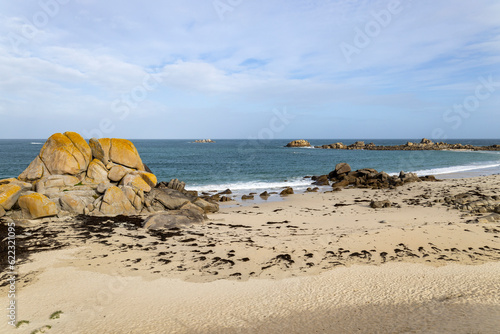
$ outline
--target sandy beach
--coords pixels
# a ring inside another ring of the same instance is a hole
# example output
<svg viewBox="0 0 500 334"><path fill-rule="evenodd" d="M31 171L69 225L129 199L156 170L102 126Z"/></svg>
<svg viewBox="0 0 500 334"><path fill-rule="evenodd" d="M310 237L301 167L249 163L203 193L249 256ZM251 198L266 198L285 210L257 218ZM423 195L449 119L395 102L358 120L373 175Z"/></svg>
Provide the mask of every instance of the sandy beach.
<svg viewBox="0 0 500 334"><path fill-rule="evenodd" d="M3 321L0 327L1 332L30 333L38 329L55 333L416 333L497 333L500 326L500 222L492 213L477 214L458 209L443 199L464 196L497 198L500 175L473 178L412 183L393 189L345 189L339 192L322 192L290 195L284 201L231 203L208 219L204 224L160 232L147 232L134 222L115 224L108 222L66 220L23 224L33 240L32 250L50 238L50 243L42 247L60 249L34 253L18 266L17 297L17 320L30 321L16 330ZM376 209L370 207L371 200L388 200L392 207ZM2 304L6 306L8 289L4 284L0 290ZM48 319L55 311L63 311L59 319Z"/></svg>

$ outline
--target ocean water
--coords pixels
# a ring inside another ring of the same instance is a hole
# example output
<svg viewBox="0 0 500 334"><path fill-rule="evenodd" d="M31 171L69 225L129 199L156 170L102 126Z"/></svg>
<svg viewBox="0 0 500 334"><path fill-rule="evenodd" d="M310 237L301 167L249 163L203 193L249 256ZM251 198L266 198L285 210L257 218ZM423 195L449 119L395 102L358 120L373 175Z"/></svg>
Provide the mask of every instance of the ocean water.
<svg viewBox="0 0 500 334"><path fill-rule="evenodd" d="M133 140L143 160L157 176L160 181L167 181L173 178L177 178L187 183L187 188L205 191L231 189L237 193L277 190L288 185L299 189L309 186L311 182L303 176L328 174L340 162L348 162L353 169L372 168L392 174L398 173L402 170L423 175L433 174L439 177L458 177L493 174L500 173L500 152L413 151L330 150L307 148L287 148L283 146L291 140L218 140L214 143L194 143L190 140ZM18 176L38 154L45 140L29 140L0 140L0 179ZM499 144L500 140L477 140L457 139L446 142L483 146ZM409 141L420 142L416 139L384 140L359 139L367 143L372 142L378 145L399 145ZM325 139L321 140L309 140L313 146L341 142L348 145L357 140Z"/></svg>

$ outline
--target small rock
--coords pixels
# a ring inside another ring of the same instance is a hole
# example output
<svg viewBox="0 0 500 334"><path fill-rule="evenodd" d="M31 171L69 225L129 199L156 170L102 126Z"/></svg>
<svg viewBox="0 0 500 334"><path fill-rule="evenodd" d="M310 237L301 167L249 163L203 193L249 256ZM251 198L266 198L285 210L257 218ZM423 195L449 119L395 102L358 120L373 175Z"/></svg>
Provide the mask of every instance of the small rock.
<svg viewBox="0 0 500 334"><path fill-rule="evenodd" d="M373 208L388 208L392 206L391 202L388 200L380 201L376 201L372 200L370 204L370 207Z"/></svg>
<svg viewBox="0 0 500 334"><path fill-rule="evenodd" d="M288 187L283 190L282 190L280 194L281 196L285 196L289 195L294 194L293 188L289 187Z"/></svg>

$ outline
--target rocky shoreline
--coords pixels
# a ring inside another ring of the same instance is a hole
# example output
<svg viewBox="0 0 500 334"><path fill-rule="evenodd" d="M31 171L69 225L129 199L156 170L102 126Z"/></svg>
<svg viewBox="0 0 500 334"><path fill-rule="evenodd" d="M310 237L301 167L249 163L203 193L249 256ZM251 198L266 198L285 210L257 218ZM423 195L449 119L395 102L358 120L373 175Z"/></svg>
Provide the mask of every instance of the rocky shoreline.
<svg viewBox="0 0 500 334"><path fill-rule="evenodd" d="M0 180L0 217L17 220L62 219L78 215L97 216L140 215L146 217L144 227L153 229L205 221L206 213L219 211L219 207L216 202L199 197L197 191L188 191L184 189L185 184L175 179L168 182L157 182L157 178L142 161L133 143L124 139L111 138L91 139L87 143L80 134L72 132L54 134L46 141L39 154L23 172L16 178Z"/></svg>
<svg viewBox="0 0 500 334"><path fill-rule="evenodd" d="M385 146L381 145L378 146L372 143L365 144L362 140L349 145L346 145L341 142L316 146L313 148L326 149L355 150L369 150L392 151L399 150L410 151L433 150L459 150L482 151L500 151L500 145L478 146L467 144L452 144L441 142L433 142L429 139L423 138L420 143L408 142L402 145ZM304 140L296 140L287 144L285 147L313 147L310 143Z"/></svg>

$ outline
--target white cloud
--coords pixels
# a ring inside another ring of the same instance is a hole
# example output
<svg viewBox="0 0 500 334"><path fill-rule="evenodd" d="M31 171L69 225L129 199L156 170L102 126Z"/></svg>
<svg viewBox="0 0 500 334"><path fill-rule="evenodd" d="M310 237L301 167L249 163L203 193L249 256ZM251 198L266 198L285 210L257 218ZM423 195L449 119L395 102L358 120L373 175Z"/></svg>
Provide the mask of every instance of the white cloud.
<svg viewBox="0 0 500 334"><path fill-rule="evenodd" d="M0 38L0 113L6 118L43 116L63 127L69 120L61 115L68 115L88 128L107 116L123 129L133 128L138 118L148 115L161 123L177 117L176 111L189 110L190 115L211 113L221 119L208 119L204 125L226 124L228 128L242 125L230 122L245 112L263 118L260 112L282 106L293 108L296 112L331 119L330 114L349 109L368 117L374 107L397 111L403 119L413 117L414 110L438 110L467 93L479 75L499 75L497 67L500 48L500 5L495 1L482 0L479 4L461 0L451 4L447 1L401 1L401 11L363 48L347 62L339 47L342 42L353 44L357 28L364 29L374 18L373 13L388 9L389 1L328 1L310 0L297 2L279 1L243 1L220 20L210 1L158 2L149 3L79 0L61 6L58 12L16 51L8 39L9 33L22 34L29 19L42 9L35 3L1 3ZM111 104L142 85L145 77L153 72L161 74L162 83L147 93L147 100L137 104L125 120L117 120ZM314 131L329 133L329 124L325 123ZM191 136L184 131L173 131L172 136ZM146 129L137 136L147 137L153 134ZM485 113L496 106L489 104ZM11 131L1 134L7 138ZM218 110L225 110L225 118Z"/></svg>

